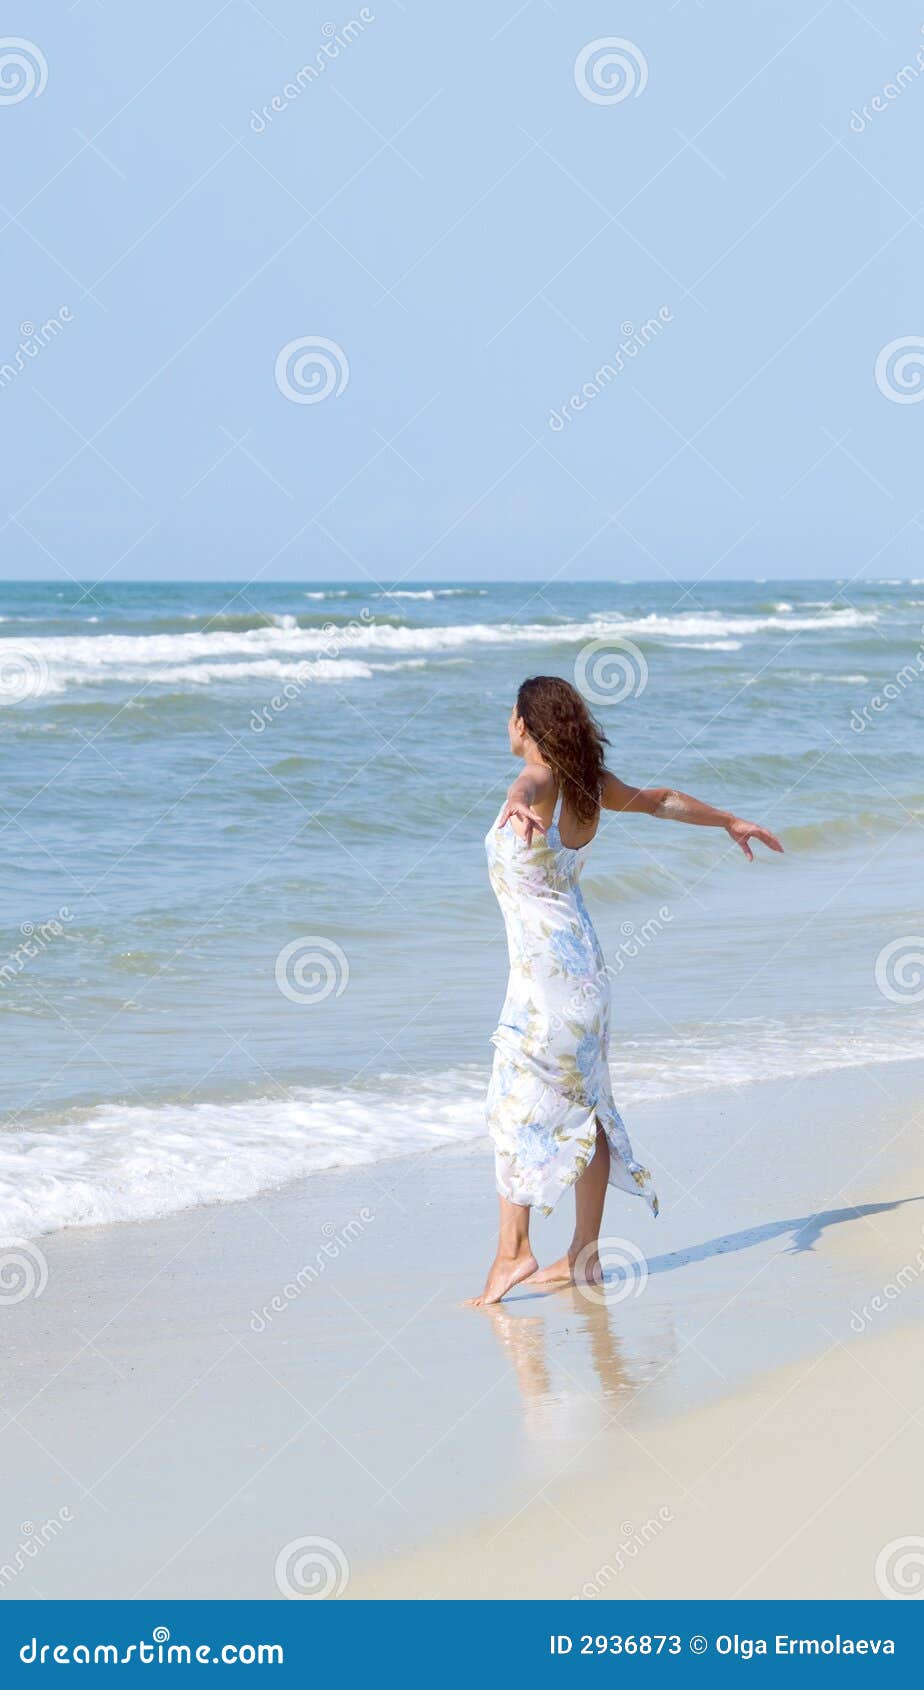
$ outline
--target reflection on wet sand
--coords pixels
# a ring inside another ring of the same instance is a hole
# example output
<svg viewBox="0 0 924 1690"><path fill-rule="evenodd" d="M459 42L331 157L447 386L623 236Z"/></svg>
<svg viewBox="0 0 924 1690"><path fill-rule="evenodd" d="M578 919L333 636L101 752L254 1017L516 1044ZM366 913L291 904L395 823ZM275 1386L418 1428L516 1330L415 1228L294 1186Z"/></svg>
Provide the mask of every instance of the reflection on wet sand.
<svg viewBox="0 0 924 1690"><path fill-rule="evenodd" d="M572 1287L542 1299L542 1312L521 1313L499 1303L485 1310L522 1395L525 1429L545 1441L567 1441L590 1435L671 1362L677 1347L672 1326L653 1335L650 1330L630 1347L616 1329L617 1311L604 1301L590 1301Z"/></svg>
<svg viewBox="0 0 924 1690"><path fill-rule="evenodd" d="M686 1284L686 1270L699 1269L709 1261L760 1248L769 1249L768 1262L777 1263L776 1299L762 1305L765 1318L783 1303L791 1316L794 1288L788 1276L782 1281L778 1274L784 1259L808 1264L827 1231L888 1213L920 1197L818 1211L746 1228L645 1259L637 1252L644 1271L640 1277L633 1259L625 1271L606 1268L600 1291L563 1286L555 1290L531 1292L527 1283L505 1302L485 1309L522 1396L524 1428L541 1443L585 1440L607 1421L624 1412L641 1392L654 1387L644 1400L645 1413L662 1408L665 1397L687 1402L692 1382L699 1393L704 1379L728 1383L725 1371L698 1341L703 1330L722 1337L721 1360L731 1345L737 1358L747 1353L758 1366L762 1355L753 1350L753 1308L748 1300L738 1310L732 1283L727 1291L716 1282ZM671 1276L672 1292L653 1296L652 1286L664 1275Z"/></svg>

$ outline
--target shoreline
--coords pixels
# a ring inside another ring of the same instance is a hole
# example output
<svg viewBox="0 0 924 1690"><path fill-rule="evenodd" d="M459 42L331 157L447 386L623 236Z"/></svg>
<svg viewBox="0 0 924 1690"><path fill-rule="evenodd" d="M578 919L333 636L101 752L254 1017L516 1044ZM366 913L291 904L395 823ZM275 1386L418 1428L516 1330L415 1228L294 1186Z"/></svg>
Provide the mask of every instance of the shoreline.
<svg viewBox="0 0 924 1690"><path fill-rule="evenodd" d="M725 1447L739 1409L790 1369L809 1369L817 1383L833 1375L824 1348L858 1343L849 1323L911 1258L924 1237L924 1177L912 1138L924 1063L899 1063L680 1098L632 1111L632 1138L658 1180L666 1208L655 1222L635 1199L611 1195L604 1222L610 1239L645 1253L643 1291L612 1281L603 1305L570 1288L543 1296L522 1286L495 1312L460 1307L481 1281L493 1244L495 1209L491 1157L480 1147L452 1148L314 1176L253 1200L185 1211L160 1220L60 1232L41 1239L49 1273L43 1292L4 1308L8 1420L3 1429L8 1522L68 1521L0 1590L2 1596L279 1596L274 1570L281 1550L304 1537L333 1541L353 1570L347 1594L435 1595L446 1580L475 1595L474 1563L493 1569L494 1594L534 1595L526 1548L513 1570L486 1547L501 1522L529 1517L538 1556L559 1582L541 1594L569 1594L584 1561L560 1561L555 1509L576 1508L581 1533L595 1486L608 1521L642 1527L670 1502L650 1477L669 1450L680 1473L689 1428L701 1448ZM867 1318L861 1341L892 1357L901 1325L914 1317L906 1289ZM673 1548L686 1539L673 1520L656 1555L646 1547L649 1594L673 1593ZM562 1252L571 1224L568 1198L533 1231L542 1261ZM797 1475L770 1461L765 1474L789 1509L798 1504ZM847 1440L864 1435L861 1394L848 1391L839 1409ZM0 1566L16 1566L15 1523L0 1541ZM628 1451L654 1450L628 1484ZM728 1558L709 1539L708 1565L725 1568ZM795 1400L822 1412L799 1388Z"/></svg>
<svg viewBox="0 0 924 1690"><path fill-rule="evenodd" d="M385 1166L403 1158L448 1151L469 1156L488 1146L483 1119L491 1065L465 1061L454 1068L415 1075L412 1115L393 1073L360 1090L333 1080L288 1083L283 1096L243 1095L235 1088L189 1103L186 1092L155 1094L146 1105L108 1100L26 1121L0 1139L0 1153L6 1177L0 1180L0 1246L26 1237L38 1243L59 1233L150 1222L281 1193L307 1180ZM850 1032L841 1026L836 1040L812 1018L800 1020L806 1054L795 1066L762 1070L751 1043L757 1035L772 1043L773 1022L743 1018L726 1048L717 1050L697 1027L660 1038L620 1035L610 1066L614 1092L629 1121L688 1102L700 1110L731 1095L759 1097L767 1085L791 1089L804 1082L863 1069L889 1070L920 1062L921 1037L913 1025L893 1022L896 1049L884 1051L873 1033L890 1011L860 1013ZM690 1073L685 1058L692 1047L709 1067L710 1081ZM747 1058L735 1061L734 1049L747 1043ZM49 1172L64 1157L60 1173Z"/></svg>

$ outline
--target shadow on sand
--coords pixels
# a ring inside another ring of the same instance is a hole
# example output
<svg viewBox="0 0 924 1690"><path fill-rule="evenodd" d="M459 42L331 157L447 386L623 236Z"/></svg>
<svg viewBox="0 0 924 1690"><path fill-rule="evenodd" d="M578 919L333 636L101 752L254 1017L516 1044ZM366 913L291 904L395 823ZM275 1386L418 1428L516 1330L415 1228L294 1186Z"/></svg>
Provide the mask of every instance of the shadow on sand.
<svg viewBox="0 0 924 1690"><path fill-rule="evenodd" d="M894 1201L856 1205L778 1221L744 1229L661 1255L646 1259L647 1277L670 1272L719 1256L743 1251L791 1234L790 1247L786 1254L801 1254L813 1251L825 1232L832 1227L861 1219L894 1211L909 1204L924 1201L924 1194ZM505 1299L506 1305L556 1294L556 1287L531 1290L528 1282ZM617 1283L628 1275L618 1268L604 1270L603 1285Z"/></svg>

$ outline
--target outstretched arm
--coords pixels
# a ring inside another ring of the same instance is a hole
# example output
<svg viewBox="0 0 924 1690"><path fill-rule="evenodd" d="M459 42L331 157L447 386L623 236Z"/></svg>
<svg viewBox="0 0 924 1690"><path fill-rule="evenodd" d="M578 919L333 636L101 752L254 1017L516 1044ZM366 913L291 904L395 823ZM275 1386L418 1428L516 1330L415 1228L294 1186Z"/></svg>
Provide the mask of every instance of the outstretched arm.
<svg viewBox="0 0 924 1690"><path fill-rule="evenodd" d="M524 838L527 845L531 844L534 831L547 832L547 825L533 806L547 797L554 791L554 778L549 767L542 764L526 764L525 768L509 788L506 801L497 824L499 829L512 820L516 832Z"/></svg>
<svg viewBox="0 0 924 1690"><path fill-rule="evenodd" d="M723 828L740 847L749 861L754 859L748 841L753 838L775 851L782 852L783 848L776 836L761 826L742 820L729 811L720 810L689 795L670 788L642 789L627 784L606 770L601 795L602 807L609 810L641 813L694 825Z"/></svg>

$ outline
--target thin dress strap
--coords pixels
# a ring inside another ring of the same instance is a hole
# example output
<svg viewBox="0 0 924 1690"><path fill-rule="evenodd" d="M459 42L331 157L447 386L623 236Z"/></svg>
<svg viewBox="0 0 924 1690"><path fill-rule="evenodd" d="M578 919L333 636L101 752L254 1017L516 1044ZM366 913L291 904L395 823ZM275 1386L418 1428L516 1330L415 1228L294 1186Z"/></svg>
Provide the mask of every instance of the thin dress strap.
<svg viewBox="0 0 924 1690"><path fill-rule="evenodd" d="M554 809L552 821L552 826L558 829L563 799L563 792L560 783Z"/></svg>

